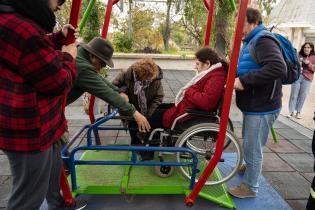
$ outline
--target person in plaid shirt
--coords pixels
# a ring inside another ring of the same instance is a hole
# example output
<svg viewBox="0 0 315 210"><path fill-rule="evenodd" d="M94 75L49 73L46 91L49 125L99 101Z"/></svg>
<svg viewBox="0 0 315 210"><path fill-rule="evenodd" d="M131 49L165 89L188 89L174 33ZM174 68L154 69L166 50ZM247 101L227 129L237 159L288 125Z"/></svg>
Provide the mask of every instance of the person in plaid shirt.
<svg viewBox="0 0 315 210"><path fill-rule="evenodd" d="M63 111L63 102L65 94L71 89L73 81L77 76L74 59L77 53L76 44L64 46L66 37L69 29L74 29L71 25L67 25L59 32L46 35L52 32L55 25L55 17L53 12L58 9L65 0L0 0L0 112L0 147L8 157L13 178L13 187L7 207L8 210L38 210L46 197L49 209L62 209L64 204L63 200L60 194L60 179L62 162L60 154L60 148L53 145L60 140L60 138L67 128L67 124Z"/></svg>

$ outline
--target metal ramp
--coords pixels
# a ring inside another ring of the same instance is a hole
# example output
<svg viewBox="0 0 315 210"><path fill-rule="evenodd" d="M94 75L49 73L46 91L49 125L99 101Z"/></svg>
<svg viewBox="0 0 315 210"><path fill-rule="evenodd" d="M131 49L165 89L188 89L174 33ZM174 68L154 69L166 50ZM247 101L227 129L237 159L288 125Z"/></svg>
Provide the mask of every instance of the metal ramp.
<svg viewBox="0 0 315 210"><path fill-rule="evenodd" d="M190 193L189 186L190 182L179 171L177 166L173 175L167 178L162 178L156 175L152 166L141 166L119 165L76 165L76 177L78 188L72 195L89 194L89 195L104 194L111 194L115 195L120 194L145 194L149 195L164 194L181 194L186 196ZM226 208L236 208L235 203L229 195L225 184L221 185L215 186L204 186L199 194L199 196ZM126 151L85 151L80 158L82 160L109 160L118 161L130 160L130 152ZM216 169L214 171L210 178L215 178L220 175ZM68 180L71 185L71 180L69 176Z"/></svg>

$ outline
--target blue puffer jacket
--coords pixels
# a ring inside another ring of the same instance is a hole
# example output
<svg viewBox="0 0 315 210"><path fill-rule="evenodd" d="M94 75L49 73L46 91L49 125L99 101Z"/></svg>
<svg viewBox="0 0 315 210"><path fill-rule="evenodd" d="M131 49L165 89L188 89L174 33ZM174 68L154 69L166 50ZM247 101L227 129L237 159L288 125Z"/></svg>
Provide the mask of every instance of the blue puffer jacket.
<svg viewBox="0 0 315 210"><path fill-rule="evenodd" d="M251 71L255 71L262 67L260 66L262 65L257 64L253 59L251 56L249 51L250 41L253 41L255 38L260 37L260 33L264 33L267 30L263 24L258 25L253 31L249 33L243 41L243 46L241 50L238 64L237 75L240 76L246 74Z"/></svg>
<svg viewBox="0 0 315 210"><path fill-rule="evenodd" d="M245 114L250 114L259 115L277 112L281 109L282 87L281 79L285 73L286 67L282 54L278 45L275 41L260 33L266 33L267 31L263 24L260 24L252 31L247 35L243 41L243 46L240 55L238 65L237 75L245 89L241 91L236 91L236 102L239 109ZM249 48L252 42L255 42L255 52L258 63L256 63L250 55Z"/></svg>

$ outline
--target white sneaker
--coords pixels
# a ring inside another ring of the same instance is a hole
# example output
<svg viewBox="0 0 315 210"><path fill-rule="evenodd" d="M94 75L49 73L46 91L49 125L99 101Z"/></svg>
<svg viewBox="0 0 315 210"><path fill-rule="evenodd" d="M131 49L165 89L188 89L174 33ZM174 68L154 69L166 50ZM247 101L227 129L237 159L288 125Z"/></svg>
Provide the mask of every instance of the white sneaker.
<svg viewBox="0 0 315 210"><path fill-rule="evenodd" d="M301 112L297 112L295 116L297 119L302 119L302 117L300 113Z"/></svg>
<svg viewBox="0 0 315 210"><path fill-rule="evenodd" d="M286 116L288 117L286 118L290 118L294 117L294 112L292 112Z"/></svg>

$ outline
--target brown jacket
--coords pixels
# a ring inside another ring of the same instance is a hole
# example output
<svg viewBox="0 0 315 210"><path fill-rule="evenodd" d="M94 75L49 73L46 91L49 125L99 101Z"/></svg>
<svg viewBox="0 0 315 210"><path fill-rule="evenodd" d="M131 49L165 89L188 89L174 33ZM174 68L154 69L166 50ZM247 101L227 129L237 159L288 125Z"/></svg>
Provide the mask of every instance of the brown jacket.
<svg viewBox="0 0 315 210"><path fill-rule="evenodd" d="M148 113L146 117L151 117L151 116L159 105L163 102L164 93L161 80L162 80L163 76L162 70L159 68L160 72L159 76L151 82L150 86L145 89L145 93L147 101ZM121 72L115 79L114 79L112 83L120 88L120 91L125 93L127 94L129 98L129 102L134 105L139 112L140 112L140 108L138 102L138 96L134 94L134 80L132 68L130 68L126 71Z"/></svg>

